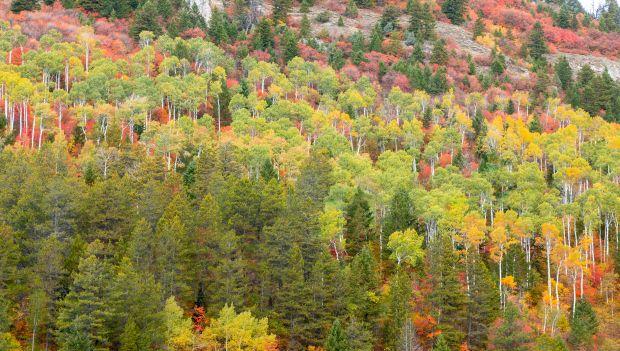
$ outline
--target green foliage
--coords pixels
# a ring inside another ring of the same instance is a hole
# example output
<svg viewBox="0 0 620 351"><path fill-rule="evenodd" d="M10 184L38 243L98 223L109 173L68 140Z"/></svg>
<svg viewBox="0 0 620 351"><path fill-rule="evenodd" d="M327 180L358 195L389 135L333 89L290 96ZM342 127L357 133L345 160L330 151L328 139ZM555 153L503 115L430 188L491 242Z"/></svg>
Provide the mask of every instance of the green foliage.
<svg viewBox="0 0 620 351"><path fill-rule="evenodd" d="M154 33L156 35L160 35L163 31L160 24L157 22L158 14L157 9L155 5L151 0L147 0L136 12L135 18L131 27L130 31L130 35L135 39L139 38L140 33L147 31Z"/></svg>
<svg viewBox="0 0 620 351"><path fill-rule="evenodd" d="M512 350L519 351L528 349L526 345L530 340L530 336L523 331L523 324L521 319L520 312L515 305L509 303L504 310L503 315L503 321L497 330L497 334L494 339L493 342L497 350L507 351Z"/></svg>
<svg viewBox="0 0 620 351"><path fill-rule="evenodd" d="M340 321L337 318L333 323L325 344L325 351L349 351L350 349L347 336L341 325Z"/></svg>
<svg viewBox="0 0 620 351"><path fill-rule="evenodd" d="M39 1L37 0L13 0L10 5L10 10L15 13L18 13L22 11L31 11L35 10L39 8Z"/></svg>
<svg viewBox="0 0 620 351"><path fill-rule="evenodd" d="M465 9L465 1L461 0L447 0L442 3L441 9L443 13L448 17L453 24L460 24L464 21L463 17Z"/></svg>
<svg viewBox="0 0 620 351"><path fill-rule="evenodd" d="M533 27L529 34L528 51L530 56L534 62L544 61L544 55L548 53L548 48L544 37L544 33L540 22L536 22Z"/></svg>
<svg viewBox="0 0 620 351"><path fill-rule="evenodd" d="M581 300L577 302L573 315L570 321L570 326L571 328L568 340L570 344L577 347L592 345L592 336L597 333L599 324L596 315L589 302L585 300Z"/></svg>

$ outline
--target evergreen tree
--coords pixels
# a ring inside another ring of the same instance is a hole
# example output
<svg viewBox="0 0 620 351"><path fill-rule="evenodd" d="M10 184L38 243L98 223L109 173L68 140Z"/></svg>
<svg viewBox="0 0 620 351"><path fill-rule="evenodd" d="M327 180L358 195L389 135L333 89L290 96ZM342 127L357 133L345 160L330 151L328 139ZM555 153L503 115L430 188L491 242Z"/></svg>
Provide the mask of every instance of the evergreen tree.
<svg viewBox="0 0 620 351"><path fill-rule="evenodd" d="M499 299L494 282L488 269L478 254L475 253L470 255L468 265L470 272L469 285L469 301L468 305L467 336L468 344L472 350L486 350L489 331L490 326L497 316L498 312L497 308Z"/></svg>
<svg viewBox="0 0 620 351"><path fill-rule="evenodd" d="M319 207L322 206L323 201L329 193L329 189L334 182L332 174L331 175L332 168L328 160L329 160L328 155L325 149L312 150L308 160L302 168L301 173L297 181L296 186L298 192L301 196L310 200Z"/></svg>
<svg viewBox="0 0 620 351"><path fill-rule="evenodd" d="M380 52L382 51L383 35L383 31L378 22L373 28L372 32L371 33L370 41L368 49L371 51L375 51Z"/></svg>
<svg viewBox="0 0 620 351"><path fill-rule="evenodd" d="M344 234L347 245L347 252L349 255L354 256L370 241L374 239L371 227L372 219L372 211L364 193L360 188L358 188L346 210L345 217L346 221Z"/></svg>
<svg viewBox="0 0 620 351"><path fill-rule="evenodd" d="M297 44L298 40L293 31L287 29L284 33L283 37L284 51L283 49L284 57L284 61L287 62L293 58L299 56L299 49Z"/></svg>
<svg viewBox="0 0 620 351"><path fill-rule="evenodd" d="M597 333L599 324L596 315L589 302L583 299L577 302L572 318L570 320L570 328L571 326L570 334L568 339L569 343L576 347L588 346L592 344L592 336Z"/></svg>
<svg viewBox="0 0 620 351"><path fill-rule="evenodd" d="M341 325L339 320L337 318L332 325L332 326L325 344L325 351L348 351L352 349L350 349L347 336Z"/></svg>
<svg viewBox="0 0 620 351"><path fill-rule="evenodd" d="M454 24L458 25L464 22L463 16L465 9L465 0L447 0L442 3L442 11L450 21Z"/></svg>
<svg viewBox="0 0 620 351"><path fill-rule="evenodd" d="M435 20L428 3L422 4L417 0L413 0L411 4L409 28L408 30L414 34L416 40L423 41L431 39L433 36L435 24Z"/></svg>
<svg viewBox="0 0 620 351"><path fill-rule="evenodd" d="M229 20L225 14L226 13L221 12L215 7L211 15L209 22L208 33L212 40L217 44L226 43L228 40L227 24Z"/></svg>
<svg viewBox="0 0 620 351"><path fill-rule="evenodd" d="M407 190L403 188L396 191L391 199L388 212L384 220L383 230L386 237L397 231L402 231L413 226L414 222L413 209L412 201Z"/></svg>
<svg viewBox="0 0 620 351"><path fill-rule="evenodd" d="M300 38L309 38L311 34L311 30L310 21L307 16L308 15L304 14L301 21L299 33Z"/></svg>
<svg viewBox="0 0 620 351"><path fill-rule="evenodd" d="M571 14L566 4L562 5L559 12L554 18L554 25L558 27L568 29L566 28L571 28Z"/></svg>
<svg viewBox="0 0 620 351"><path fill-rule="evenodd" d="M153 33L157 36L162 33L162 29L158 21L158 15L157 8L151 0L147 0L136 12L134 20L129 32L132 37L137 40L140 34L144 31L149 31Z"/></svg>
<svg viewBox="0 0 620 351"><path fill-rule="evenodd" d="M560 83L562 90L567 91L572 84L573 77L573 73L568 61L564 55L555 63L555 70L556 76Z"/></svg>
<svg viewBox="0 0 620 351"><path fill-rule="evenodd" d="M434 345L432 349L432 351L449 351L453 350L448 343L448 342L446 338L443 333L437 337Z"/></svg>
<svg viewBox="0 0 620 351"><path fill-rule="evenodd" d="M602 31L609 32L616 32L620 31L620 7L615 0L606 0L604 7L604 9L600 15L599 22L599 26Z"/></svg>
<svg viewBox="0 0 620 351"><path fill-rule="evenodd" d="M148 348L148 345L144 345L138 327L131 316L127 322L126 322L124 330L120 337L120 351L139 351Z"/></svg>
<svg viewBox="0 0 620 351"><path fill-rule="evenodd" d="M495 349L503 351L523 351L527 350L526 344L530 341L530 337L523 331L523 324L521 319L519 310L513 304L508 303L504 311L503 320L502 324L498 327L497 334L493 341Z"/></svg>
<svg viewBox="0 0 620 351"><path fill-rule="evenodd" d="M441 237L436 239L431 244L431 249L430 258L432 263L431 270L433 285L433 289L429 297L433 307L433 313L438 323L437 327L442 333L452 348L458 347L465 335L467 318L466 314L468 303L467 297L463 292L458 276L459 272L459 265L458 258L454 252L450 238L446 235L441 235Z"/></svg>
<svg viewBox="0 0 620 351"><path fill-rule="evenodd" d="M445 65L447 63L448 59L448 53L445 46L445 40L441 39L436 41L431 54L430 63L441 65Z"/></svg>
<svg viewBox="0 0 620 351"><path fill-rule="evenodd" d="M528 51L531 58L535 61L543 61L544 57L543 55L548 53L548 48L544 37L544 33L540 22L536 22L533 27L529 35Z"/></svg>
<svg viewBox="0 0 620 351"><path fill-rule="evenodd" d="M390 281L390 289L388 299L388 310L387 339L391 349L395 350L407 348L405 346L412 336L408 335L413 331L406 327L410 321L411 308L410 301L413 295L411 280L406 272L402 269L398 269Z"/></svg>
<svg viewBox="0 0 620 351"><path fill-rule="evenodd" d="M273 49L275 44L274 36L271 25L268 19L263 18L259 23L254 35L253 45L256 50L269 51L269 49Z"/></svg>
<svg viewBox="0 0 620 351"><path fill-rule="evenodd" d="M39 9L40 5L39 4L39 0L13 0L10 6L10 10L15 13L18 13L22 11L31 11Z"/></svg>

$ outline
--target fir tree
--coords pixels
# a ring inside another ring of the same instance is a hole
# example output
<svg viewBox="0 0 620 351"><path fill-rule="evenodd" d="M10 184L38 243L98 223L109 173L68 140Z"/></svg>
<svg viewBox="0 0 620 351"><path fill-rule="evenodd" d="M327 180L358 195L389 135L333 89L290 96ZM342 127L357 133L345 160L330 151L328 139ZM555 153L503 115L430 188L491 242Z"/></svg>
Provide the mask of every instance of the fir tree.
<svg viewBox="0 0 620 351"><path fill-rule="evenodd" d="M345 220L346 218L345 233L345 237L347 245L347 253L352 256L355 256L368 242L373 240L373 236L371 227L372 219L372 211L364 193L360 188L358 188L346 210Z"/></svg>
<svg viewBox="0 0 620 351"><path fill-rule="evenodd" d="M530 340L530 337L523 331L523 324L521 319L519 310L513 304L508 303L504 311L503 320L502 324L498 327L497 334L493 341L495 349L503 351L523 351L527 350L527 344Z"/></svg>
<svg viewBox="0 0 620 351"><path fill-rule="evenodd" d="M588 346L592 344L592 336L597 333L599 324L596 317L596 314L588 301L582 299L577 302L575 309L573 312L573 316L570 320L570 328L571 326L570 334L568 339L569 343L576 347Z"/></svg>
<svg viewBox="0 0 620 351"><path fill-rule="evenodd" d="M498 312L497 308L499 299L491 274L479 255L475 253L468 256L468 268L470 276L468 279L469 283L469 298L468 309L467 334L468 344L472 350L486 350L489 331L490 326L497 316Z"/></svg>
<svg viewBox="0 0 620 351"><path fill-rule="evenodd" d="M300 26L299 35L302 38L309 38L311 34L311 30L310 21L305 13L302 18Z"/></svg>
<svg viewBox="0 0 620 351"><path fill-rule="evenodd" d="M390 202L388 213L385 217L383 229L386 237L397 231L402 231L410 227L414 224L414 218L413 214L412 201L407 190L403 188L396 191Z"/></svg>
<svg viewBox="0 0 620 351"><path fill-rule="evenodd" d="M448 17L452 23L457 25L462 24L464 20L463 16L465 8L465 0L447 0L442 3L442 12Z"/></svg>
<svg viewBox="0 0 620 351"><path fill-rule="evenodd" d="M355 0L349 0L346 7L344 14L346 17L351 18L357 18L358 14L358 10L357 5Z"/></svg>
<svg viewBox="0 0 620 351"><path fill-rule="evenodd" d="M486 28L484 23L482 19L482 15L480 14L479 14L474 24L473 33L473 40L474 40L478 37L483 35Z"/></svg>
<svg viewBox="0 0 620 351"><path fill-rule="evenodd" d="M544 55L548 53L548 48L544 37L544 33L540 22L536 22L533 27L529 35L528 51L530 56L535 62L544 60Z"/></svg>
<svg viewBox="0 0 620 351"><path fill-rule="evenodd" d="M337 318L332 325L332 326L325 344L325 351L348 351L352 349L350 349L347 336L341 325L340 321Z"/></svg>
<svg viewBox="0 0 620 351"><path fill-rule="evenodd" d="M562 90L567 91L572 84L573 77L573 73L568 61L565 56L561 56L555 65L555 70L556 76L560 83Z"/></svg>
<svg viewBox="0 0 620 351"><path fill-rule="evenodd" d="M432 63L440 65L444 65L447 63L448 59L448 53L445 46L445 40L441 39L437 41L436 41L431 54L430 63Z"/></svg>
<svg viewBox="0 0 620 351"><path fill-rule="evenodd" d="M10 6L10 10L15 13L18 13L22 11L32 11L40 8L38 0L13 0Z"/></svg>
<svg viewBox="0 0 620 351"><path fill-rule="evenodd" d="M368 49L371 51L375 51L380 52L382 51L383 35L383 31L378 22L373 28Z"/></svg>
<svg viewBox="0 0 620 351"><path fill-rule="evenodd" d="M268 19L263 18L259 23L254 35L253 47L257 50L268 51L269 49L273 49L275 44L274 35L271 24Z"/></svg>
<svg viewBox="0 0 620 351"><path fill-rule="evenodd" d="M435 343L432 349L432 351L449 351L453 350L448 343L447 339L446 338L443 333L436 338Z"/></svg>
<svg viewBox="0 0 620 351"><path fill-rule="evenodd" d="M286 30L282 38L284 47L283 54L284 52L284 61L287 62L293 58L299 56L298 40L294 32L290 30Z"/></svg>
<svg viewBox="0 0 620 351"><path fill-rule="evenodd" d="M272 16L275 23L282 22L286 23L292 2L291 0L275 0L273 4L273 14Z"/></svg>
<svg viewBox="0 0 620 351"><path fill-rule="evenodd" d="M151 0L147 0L137 11L132 25L129 32L132 37L137 40L140 34L144 31L149 31L153 33L157 36L162 33L162 29L160 25L157 20L158 16L157 8Z"/></svg>
<svg viewBox="0 0 620 351"><path fill-rule="evenodd" d="M431 39L433 35L435 24L435 20L427 2L423 5L417 0L412 0L411 5L409 27L409 31L413 33L418 41L423 41Z"/></svg>
<svg viewBox="0 0 620 351"><path fill-rule="evenodd" d="M432 262L431 267L434 288L429 297L433 307L433 313L438 323L437 327L442 333L452 348L456 348L461 342L465 335L466 325L466 311L468 303L467 297L463 292L458 276L459 272L458 258L454 252L451 242L447 234L435 239L431 246L431 250L430 257Z"/></svg>

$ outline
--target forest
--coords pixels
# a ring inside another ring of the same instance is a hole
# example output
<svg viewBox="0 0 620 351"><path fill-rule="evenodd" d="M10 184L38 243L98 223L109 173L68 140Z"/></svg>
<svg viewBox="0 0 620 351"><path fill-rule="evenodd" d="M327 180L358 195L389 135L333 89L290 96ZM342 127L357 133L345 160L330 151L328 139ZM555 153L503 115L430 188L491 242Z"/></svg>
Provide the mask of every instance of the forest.
<svg viewBox="0 0 620 351"><path fill-rule="evenodd" d="M0 351L454 351L477 350L521 351L620 350L620 235L620 83L615 69L574 63L573 58L620 59L620 7L609 0L595 13L587 13L578 1L471 0L213 1L208 20L196 3L182 0L0 0L0 208Z"/></svg>

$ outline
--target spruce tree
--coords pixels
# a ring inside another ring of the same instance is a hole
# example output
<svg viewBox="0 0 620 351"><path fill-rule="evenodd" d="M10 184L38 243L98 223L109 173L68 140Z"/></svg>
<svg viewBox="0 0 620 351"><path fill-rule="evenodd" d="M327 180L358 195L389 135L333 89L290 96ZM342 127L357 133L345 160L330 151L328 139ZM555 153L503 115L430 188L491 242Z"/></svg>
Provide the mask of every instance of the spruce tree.
<svg viewBox="0 0 620 351"><path fill-rule="evenodd" d="M18 13L22 11L31 11L39 9L40 5L39 4L39 0L13 0L10 6L10 10L15 13Z"/></svg>
<svg viewBox="0 0 620 351"><path fill-rule="evenodd" d="M153 33L158 36L162 33L162 29L160 25L157 20L159 15L157 11L157 8L151 0L147 0L137 11L132 25L130 29L129 33L135 40L139 39L139 35L144 31L149 31Z"/></svg>
<svg viewBox="0 0 620 351"><path fill-rule="evenodd" d="M378 22L373 28L368 49L371 51L375 51L380 52L382 51L383 35L383 31Z"/></svg>
<svg viewBox="0 0 620 351"><path fill-rule="evenodd" d="M523 331L523 321L521 320L520 311L512 303L508 303L504 311L502 324L498 328L497 333L493 341L496 350L505 351L524 351L528 349L526 345L530 340L530 336Z"/></svg>
<svg viewBox="0 0 620 351"><path fill-rule="evenodd" d="M587 300L583 299L577 302L572 318L570 320L570 326L571 328L568 340L570 344L576 347L590 346L592 343L592 336L597 333L599 324L595 313L590 304Z"/></svg>
<svg viewBox="0 0 620 351"><path fill-rule="evenodd" d="M453 350L448 343L447 339L446 338L443 333L436 338L435 343L432 349L432 351L449 351Z"/></svg>
<svg viewBox="0 0 620 351"><path fill-rule="evenodd" d="M372 219L372 213L370 206L362 189L358 188L346 210L345 217L346 221L344 234L347 245L347 253L352 256L354 256L370 241L374 239L371 227Z"/></svg>
<svg viewBox="0 0 620 351"><path fill-rule="evenodd" d="M573 76L572 78L573 73L568 61L565 56L561 56L555 65L555 70L556 76L560 83L561 90L567 91L572 84Z"/></svg>
<svg viewBox="0 0 620 351"><path fill-rule="evenodd" d="M441 4L442 11L451 22L452 23L458 25L464 22L463 16L465 8L465 0L446 0Z"/></svg>
<svg viewBox="0 0 620 351"><path fill-rule="evenodd" d="M474 24L473 33L473 38L474 40L478 37L483 35L486 28L482 19L482 17L480 13Z"/></svg>
<svg viewBox="0 0 620 351"><path fill-rule="evenodd" d="M499 311L497 307L499 299L494 282L488 269L479 254L477 252L469 255L468 259L469 281L469 292L467 330L467 336L468 344L472 350L486 350L489 331L491 325L497 316Z"/></svg>
<svg viewBox="0 0 620 351"><path fill-rule="evenodd" d="M431 251L430 255L431 265L431 272L433 284L433 289L429 297L433 307L432 311L438 323L437 327L445 337L451 347L455 348L459 345L465 336L468 300L463 290L458 276L460 264L458 258L455 253L449 236L444 234L434 240L431 244Z"/></svg>
<svg viewBox="0 0 620 351"><path fill-rule="evenodd" d="M388 310L387 339L391 349L395 350L402 349L407 349L404 347L410 338L409 331L406 327L410 320L411 308L410 301L413 294L411 280L407 272L403 269L398 269L390 281L390 289L388 299Z"/></svg>
<svg viewBox="0 0 620 351"><path fill-rule="evenodd" d="M406 188L399 188L394 194L390 202L388 212L384 219L383 231L385 238L397 231L402 231L411 227L414 223L413 208L412 201Z"/></svg>
<svg viewBox="0 0 620 351"><path fill-rule="evenodd" d="M264 17L259 23L254 35L253 45L256 50L268 51L274 47L275 43L273 30L269 20Z"/></svg>
<svg viewBox="0 0 620 351"><path fill-rule="evenodd" d="M355 0L349 0L346 7L344 14L346 17L353 18L357 18L358 14L358 10L357 5Z"/></svg>
<svg viewBox="0 0 620 351"><path fill-rule="evenodd" d="M542 26L540 22L536 22L533 27L529 35L528 51L530 56L535 62L544 60L544 55L548 53L548 48L546 43Z"/></svg>
<svg viewBox="0 0 620 351"><path fill-rule="evenodd" d="M284 61L287 62L293 58L299 56L298 40L294 32L290 30L285 30L284 34L282 39L284 47L283 54L284 52Z"/></svg>
<svg viewBox="0 0 620 351"><path fill-rule="evenodd" d="M327 339L325 345L325 351L350 351L350 349L347 336L341 325L340 321L337 318L333 323Z"/></svg>
<svg viewBox="0 0 620 351"><path fill-rule="evenodd" d="M286 23L292 2L291 0L275 0L273 4L273 16L272 14L273 19L276 24L281 21L282 22Z"/></svg>
<svg viewBox="0 0 620 351"><path fill-rule="evenodd" d="M436 41L431 54L430 63L432 63L440 65L444 65L447 63L448 59L448 53L446 49L445 44L446 44L444 39L441 39Z"/></svg>

